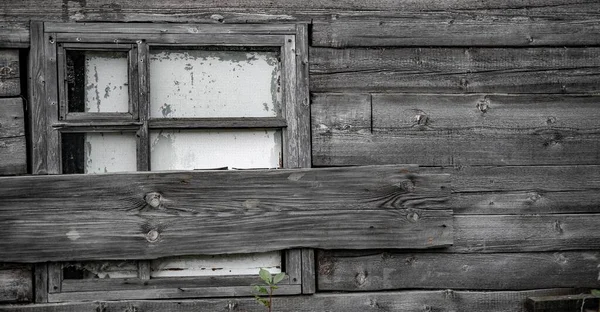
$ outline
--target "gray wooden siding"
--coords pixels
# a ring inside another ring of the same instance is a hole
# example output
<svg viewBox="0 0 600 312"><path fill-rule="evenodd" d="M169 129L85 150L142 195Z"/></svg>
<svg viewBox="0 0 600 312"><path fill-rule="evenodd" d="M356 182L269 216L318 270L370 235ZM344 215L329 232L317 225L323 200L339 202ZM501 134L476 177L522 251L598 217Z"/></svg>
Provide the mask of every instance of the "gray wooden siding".
<svg viewBox="0 0 600 312"><path fill-rule="evenodd" d="M295 44L311 51L305 67L297 68L311 92L299 91L297 98L310 104L311 126L306 121L297 127L312 138L312 165L317 167L411 163L429 167L419 173L450 174L449 195L444 207L453 210L454 246L424 252L391 250L357 251L316 251L329 261L316 260L316 292L334 290L361 292L349 294L318 294L311 297L287 297L278 302L282 310L307 311L379 311L396 310L419 311L524 311L525 297L573 294L583 292L573 286L597 287L600 214L600 108L600 36L598 0L451 1L425 0L326 0L238 1L230 0L192 1L132 0L117 2L110 0L87 1L29 0L17 5L10 1L0 2L0 48L27 48L30 44L31 21L82 22L158 22L228 24L243 23L308 23L309 41ZM250 299L218 300L108 302L31 306L0 307L1 311L119 311L127 309L141 311L184 310L262 310ZM25 173L24 142L9 142L6 128L0 128L0 175ZM35 98L45 78L32 71L29 90ZM43 264L35 264L36 285L44 287ZM7 113L23 117L23 111L13 104ZM32 171L43 174L44 163L35 163ZM35 293L36 302L48 301L43 292ZM17 132L24 133L24 124L10 123ZM3 154L2 143L17 147ZM550 287L570 287L566 289L534 290ZM398 291L422 287L428 291ZM310 155L300 155L305 166ZM29 139L34 142L39 139L34 133ZM27 281L17 287L27 290ZM21 275L33 274L24 268ZM29 107L43 112L44 107Z"/></svg>

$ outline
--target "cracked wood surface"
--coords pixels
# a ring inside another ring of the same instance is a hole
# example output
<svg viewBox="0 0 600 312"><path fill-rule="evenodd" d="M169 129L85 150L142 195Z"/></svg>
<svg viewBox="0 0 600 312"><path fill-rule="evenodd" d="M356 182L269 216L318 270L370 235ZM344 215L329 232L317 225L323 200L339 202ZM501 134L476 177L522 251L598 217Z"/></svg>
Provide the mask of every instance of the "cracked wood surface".
<svg viewBox="0 0 600 312"><path fill-rule="evenodd" d="M201 254L250 253L301 247L354 249L377 248L427 248L449 246L452 242L452 213L444 207L448 196L449 176L444 174L420 175L415 167L393 166L371 166L328 169L214 172L134 173L122 174L41 176L0 178L0 236L5 237L0 243L0 260L35 262L50 261L132 259L151 259L167 256Z"/></svg>

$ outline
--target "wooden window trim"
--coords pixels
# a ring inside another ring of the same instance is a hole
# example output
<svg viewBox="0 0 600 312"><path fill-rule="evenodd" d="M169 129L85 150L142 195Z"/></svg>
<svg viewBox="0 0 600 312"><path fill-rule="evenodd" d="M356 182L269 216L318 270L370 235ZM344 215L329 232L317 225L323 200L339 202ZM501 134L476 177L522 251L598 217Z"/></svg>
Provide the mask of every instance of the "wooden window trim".
<svg viewBox="0 0 600 312"><path fill-rule="evenodd" d="M311 167L310 119L308 83L308 49L307 26L303 24L246 25L136 24L112 23L86 23L80 24L31 22L30 76L32 80L30 91L31 106L32 166L34 174L61 174L60 133L79 132L135 132L137 137L137 171L149 171L149 129L173 128L177 129L228 128L281 128L283 137L283 168ZM148 113L149 100L148 55L151 46L191 46L271 46L280 47L282 60L282 116L275 118L205 118L150 120ZM110 282L93 280L82 282L81 287L90 291L62 292L63 285L68 289L78 289L62 279L62 263L50 263L42 270L36 271L36 278L47 279L47 284L36 287L38 302L55 302L80 300L184 298L220 296L251 296L249 278L258 281L258 276L240 276L149 279L149 260L139 261L138 279L114 279ZM126 114L113 114L65 113L64 91L64 50L90 48L96 51L114 48L128 51L130 78L130 111ZM311 249L293 249L284 251L284 269L288 277L276 294L284 295L315 292L314 253ZM177 280L202 287L191 287L187 293L179 287L166 287ZM110 283L138 285L123 293L111 291L115 285ZM157 293L155 283L164 283L166 292ZM208 280L211 287L205 286Z"/></svg>

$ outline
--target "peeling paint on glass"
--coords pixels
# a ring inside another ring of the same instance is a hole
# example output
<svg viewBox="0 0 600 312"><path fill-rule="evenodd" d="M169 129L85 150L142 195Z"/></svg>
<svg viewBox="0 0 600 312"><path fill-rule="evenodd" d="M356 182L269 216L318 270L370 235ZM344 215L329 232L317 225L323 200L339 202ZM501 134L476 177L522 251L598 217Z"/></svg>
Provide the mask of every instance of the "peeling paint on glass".
<svg viewBox="0 0 600 312"><path fill-rule="evenodd" d="M162 277L206 276L241 275L256 275L261 268L264 268L273 274L281 273L281 252L275 252L248 254L221 255L209 256L196 256L176 257L153 260L151 264L151 278Z"/></svg>
<svg viewBox="0 0 600 312"><path fill-rule="evenodd" d="M84 156L85 158L85 173L100 173L137 171L136 148L136 138L134 133L86 133L85 138Z"/></svg>
<svg viewBox="0 0 600 312"><path fill-rule="evenodd" d="M74 51L67 51L67 66L68 104L70 112L88 112L92 113L101 112L129 112L128 65L128 52L88 51L72 50Z"/></svg>
<svg viewBox="0 0 600 312"><path fill-rule="evenodd" d="M171 49L162 48L150 50L150 117L155 118L232 117L272 117L281 116L281 97L279 53L275 51L244 50L240 48L227 50L202 49Z"/></svg>
<svg viewBox="0 0 600 312"><path fill-rule="evenodd" d="M279 168L282 149L281 130L163 130L150 132L151 152L151 170L190 170L197 169L234 168L244 169L253 168Z"/></svg>

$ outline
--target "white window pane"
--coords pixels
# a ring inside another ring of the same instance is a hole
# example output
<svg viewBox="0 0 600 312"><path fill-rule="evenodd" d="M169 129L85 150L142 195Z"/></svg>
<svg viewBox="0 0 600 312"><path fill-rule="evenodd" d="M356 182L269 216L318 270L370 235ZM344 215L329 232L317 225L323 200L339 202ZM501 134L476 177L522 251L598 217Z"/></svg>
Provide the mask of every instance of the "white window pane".
<svg viewBox="0 0 600 312"><path fill-rule="evenodd" d="M281 130L275 130L159 130L150 132L151 152L151 170L179 170L210 169L227 167L232 168L279 168L282 155Z"/></svg>
<svg viewBox="0 0 600 312"><path fill-rule="evenodd" d="M136 138L134 133L87 133L85 136L85 146L84 150L85 160L85 173L101 173L116 172L137 171L136 150Z"/></svg>
<svg viewBox="0 0 600 312"><path fill-rule="evenodd" d="M261 267L264 268L274 274L281 272L281 252L274 252L238 255L193 256L167 258L163 259L153 260L151 264L151 277L173 277L196 276L212 276L235 275L257 275Z"/></svg>
<svg viewBox="0 0 600 312"><path fill-rule="evenodd" d="M279 53L274 51L209 50L189 49L153 49L150 53L150 114L151 118L220 117L275 117L280 115L281 92L279 82L280 72Z"/></svg>
<svg viewBox="0 0 600 312"><path fill-rule="evenodd" d="M92 51L84 51L74 50L67 52L67 71L69 102L69 111L74 112L129 112L128 66L128 52Z"/></svg>

